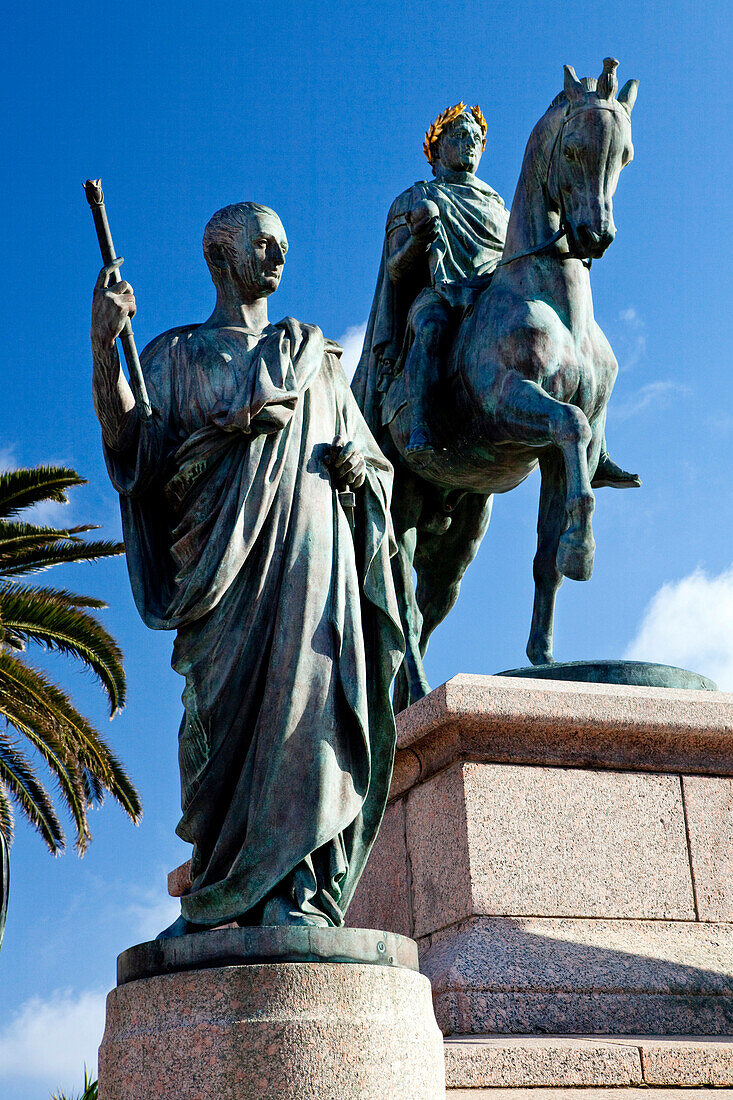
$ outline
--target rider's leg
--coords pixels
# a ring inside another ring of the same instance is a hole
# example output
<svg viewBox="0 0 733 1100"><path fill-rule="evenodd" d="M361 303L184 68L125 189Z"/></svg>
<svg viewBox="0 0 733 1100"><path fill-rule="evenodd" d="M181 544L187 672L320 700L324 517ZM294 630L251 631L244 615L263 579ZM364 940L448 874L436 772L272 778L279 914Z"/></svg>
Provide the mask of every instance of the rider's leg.
<svg viewBox="0 0 733 1100"><path fill-rule="evenodd" d="M405 450L405 454L416 454L422 452L433 452L433 441L429 426L430 407L440 375L440 365L451 315L450 306L436 294L426 295L411 319L413 341L406 358L404 368L409 400L411 419L410 435Z"/></svg>
<svg viewBox="0 0 733 1100"><path fill-rule="evenodd" d="M527 649L527 655L533 665L553 663L553 626L556 595L564 579L557 565L558 545L567 521L564 461L561 453L552 446L540 454L541 486L538 519L538 543L533 565L535 592L532 622Z"/></svg>
<svg viewBox="0 0 733 1100"><path fill-rule="evenodd" d="M534 446L553 444L558 447L564 459L566 486L566 528L560 539L557 562L562 574L576 580L587 580L592 572L595 546L592 535L591 518L595 502L591 487L588 467L587 450L592 434L590 425L583 411L574 406L554 399L537 384L513 371L504 377L493 416L504 438Z"/></svg>

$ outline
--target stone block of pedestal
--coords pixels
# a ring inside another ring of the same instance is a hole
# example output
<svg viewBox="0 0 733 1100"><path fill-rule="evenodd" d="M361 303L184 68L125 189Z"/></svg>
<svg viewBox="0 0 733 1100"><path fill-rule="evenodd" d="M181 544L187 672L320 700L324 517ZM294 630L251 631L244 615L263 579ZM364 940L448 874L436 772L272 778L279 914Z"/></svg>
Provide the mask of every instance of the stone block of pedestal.
<svg viewBox="0 0 733 1100"><path fill-rule="evenodd" d="M289 1100L382 1100L387 1096L402 1100L445 1100L443 1038L435 1022L428 979L418 972L415 943L388 933L356 929L229 928L133 947L118 960L118 987L108 996L106 1029L99 1056L99 1100L262 1100L267 1097Z"/></svg>
<svg viewBox="0 0 733 1100"><path fill-rule="evenodd" d="M733 1031L733 696L722 693L459 675L399 716L395 773L385 822L348 915L350 923L369 924L379 915L381 925L418 939L422 971L431 978L438 1022L446 1035L530 1033L676 1035L723 1035Z"/></svg>

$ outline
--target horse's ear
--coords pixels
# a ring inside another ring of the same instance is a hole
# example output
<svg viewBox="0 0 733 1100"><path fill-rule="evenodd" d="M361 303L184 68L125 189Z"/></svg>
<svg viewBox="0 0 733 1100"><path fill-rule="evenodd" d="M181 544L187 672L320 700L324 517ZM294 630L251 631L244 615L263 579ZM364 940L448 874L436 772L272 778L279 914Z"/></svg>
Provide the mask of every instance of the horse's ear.
<svg viewBox="0 0 733 1100"><path fill-rule="evenodd" d="M635 79L626 82L618 95L617 100L626 111L630 115L636 101L639 81Z"/></svg>
<svg viewBox="0 0 733 1100"><path fill-rule="evenodd" d="M612 100L615 96L618 89L618 81L616 75L616 70L619 64L617 60L613 58L605 58L603 62L603 71L597 82L597 93L600 98L607 100Z"/></svg>
<svg viewBox="0 0 733 1100"><path fill-rule="evenodd" d="M583 86L577 77L573 66L564 65L564 91L569 101L575 101L585 94Z"/></svg>

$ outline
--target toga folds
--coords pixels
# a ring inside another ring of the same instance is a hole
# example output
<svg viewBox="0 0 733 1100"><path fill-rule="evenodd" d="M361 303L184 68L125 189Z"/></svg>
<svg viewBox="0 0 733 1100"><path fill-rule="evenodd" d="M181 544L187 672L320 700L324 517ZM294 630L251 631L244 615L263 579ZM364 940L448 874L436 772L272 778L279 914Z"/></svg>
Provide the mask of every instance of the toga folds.
<svg viewBox="0 0 733 1100"><path fill-rule="evenodd" d="M395 199L388 213L383 251L373 303L366 330L363 351L352 385L357 400L372 431L379 436L381 427L381 405L384 385L382 362L397 362L402 351L409 311L418 294L427 286L437 286L456 305L467 304L458 284L476 277L489 276L502 256L509 216L501 197L488 185L472 174L455 172L430 181L418 181ZM391 238L396 231L407 226L406 214L422 199L435 202L440 212L439 236L424 261L402 277L397 285L390 279L387 264L391 251Z"/></svg>
<svg viewBox="0 0 733 1100"><path fill-rule="evenodd" d="M154 414L127 452L106 451L111 478L120 495L129 573L138 610L148 627L177 630L172 665L186 680L179 748L183 808L177 834L193 845L191 891L182 898L182 913L191 922L212 925L244 917L243 923L256 923L264 901L281 891L297 901L300 908L340 925L387 803L396 731L389 693L404 648L389 559L394 550L389 515L392 472L370 434L350 392L335 349L316 328L287 318L256 336L238 328L183 327L164 334L147 347L141 360ZM366 483L356 494L354 533L324 461L335 438L352 441L367 461Z"/></svg>

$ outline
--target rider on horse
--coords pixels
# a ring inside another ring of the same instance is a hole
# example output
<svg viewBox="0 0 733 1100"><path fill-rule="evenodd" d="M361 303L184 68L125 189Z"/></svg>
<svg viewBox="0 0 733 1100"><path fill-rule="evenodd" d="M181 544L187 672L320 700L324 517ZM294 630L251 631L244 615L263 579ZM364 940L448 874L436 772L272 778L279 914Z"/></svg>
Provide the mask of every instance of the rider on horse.
<svg viewBox="0 0 733 1100"><path fill-rule="evenodd" d="M502 255L509 215L501 197L475 174L486 144L487 125L479 106L469 108L462 102L440 113L425 134L424 151L435 177L432 181L419 181L398 196L388 214L383 255L375 296L354 388L362 391L363 411L373 432L380 438L382 425L388 423L394 412L386 395L395 376L404 371L411 416L411 431L405 451L415 469L434 452L429 422L429 408L447 348L462 316L486 287ZM610 458L604 444L592 486L632 487L640 484L638 477L621 469Z"/></svg>

